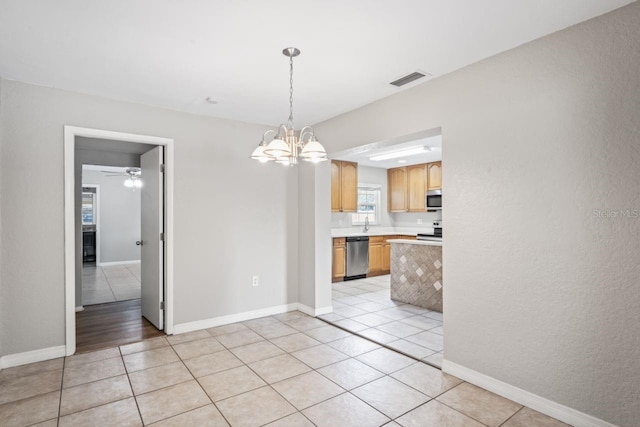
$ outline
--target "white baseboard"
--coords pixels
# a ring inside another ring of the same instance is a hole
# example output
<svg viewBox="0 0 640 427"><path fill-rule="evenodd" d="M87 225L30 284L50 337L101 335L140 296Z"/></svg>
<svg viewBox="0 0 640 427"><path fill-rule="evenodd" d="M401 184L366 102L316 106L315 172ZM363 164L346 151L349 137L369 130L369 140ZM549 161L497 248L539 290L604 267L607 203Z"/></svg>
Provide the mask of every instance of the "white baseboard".
<svg viewBox="0 0 640 427"><path fill-rule="evenodd" d="M125 261L105 262L97 263L97 266L103 267L107 266L131 264L140 264L142 260L127 260Z"/></svg>
<svg viewBox="0 0 640 427"><path fill-rule="evenodd" d="M245 312L224 316L174 325L174 334L179 334L229 324L258 318L272 315L285 313L290 311L294 311L298 309L298 302L284 305L271 307L263 309Z"/></svg>
<svg viewBox="0 0 640 427"><path fill-rule="evenodd" d="M499 395L547 415L576 427L615 427L615 425L582 412L511 385L473 370L449 361L443 359L442 370L447 373Z"/></svg>
<svg viewBox="0 0 640 427"><path fill-rule="evenodd" d="M80 306L75 307L75 312L79 312L84 311L84 307L82 305Z"/></svg>
<svg viewBox="0 0 640 427"><path fill-rule="evenodd" d="M308 306L301 303L298 303L298 305L297 309L302 312L308 315L313 316L317 316L325 314L328 314L333 312L333 310L332 306L324 307L316 309L314 309Z"/></svg>
<svg viewBox="0 0 640 427"><path fill-rule="evenodd" d="M65 345L52 347L15 354L7 355L0 357L0 369L4 369L36 362L53 359L65 356L66 349Z"/></svg>

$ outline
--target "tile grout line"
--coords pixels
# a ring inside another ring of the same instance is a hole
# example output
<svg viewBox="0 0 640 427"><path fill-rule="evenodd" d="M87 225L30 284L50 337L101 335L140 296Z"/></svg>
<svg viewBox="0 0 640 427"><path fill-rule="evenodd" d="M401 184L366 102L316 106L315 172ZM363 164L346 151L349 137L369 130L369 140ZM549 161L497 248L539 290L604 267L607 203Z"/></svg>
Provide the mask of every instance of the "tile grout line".
<svg viewBox="0 0 640 427"><path fill-rule="evenodd" d="M470 415L466 414L460 410L457 409L437 399L437 397L439 397L448 392L453 390L461 385L467 383L464 381L459 384L444 392L435 397L434 400L450 409L451 409L469 418L470 418L484 426L488 426L486 424L477 419ZM515 412L517 413L519 410Z"/></svg>
<svg viewBox="0 0 640 427"><path fill-rule="evenodd" d="M118 346L118 351L120 354L121 361L123 365L128 382L130 387L131 393L137 408L138 414L143 425L145 424L142 415L134 389L129 375L129 371L124 360L124 356L122 353L122 349L121 351L120 346Z"/></svg>
<svg viewBox="0 0 640 427"><path fill-rule="evenodd" d="M522 404L520 409L519 409L498 426L499 427L503 426L510 420L514 417L526 407L523 405Z"/></svg>

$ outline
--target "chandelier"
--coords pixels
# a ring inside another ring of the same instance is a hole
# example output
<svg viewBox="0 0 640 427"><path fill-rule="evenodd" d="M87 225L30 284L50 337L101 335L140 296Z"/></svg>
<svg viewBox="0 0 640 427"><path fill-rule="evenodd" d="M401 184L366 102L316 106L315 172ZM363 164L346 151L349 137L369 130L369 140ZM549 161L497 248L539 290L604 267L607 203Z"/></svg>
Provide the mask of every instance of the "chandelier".
<svg viewBox="0 0 640 427"><path fill-rule="evenodd" d="M294 47L286 48L281 52L285 55L289 57L290 71L290 79L289 102L290 107L288 120L286 124L281 124L277 130L270 129L264 133L261 141L250 157L263 163L271 161L285 165L294 165L298 163L298 157L310 162L317 163L327 160L327 154L324 148L316 138L312 127L308 126L304 126L299 132L295 131L293 119L293 58L300 54L300 50ZM271 136L273 133L271 142L267 142L267 138Z"/></svg>

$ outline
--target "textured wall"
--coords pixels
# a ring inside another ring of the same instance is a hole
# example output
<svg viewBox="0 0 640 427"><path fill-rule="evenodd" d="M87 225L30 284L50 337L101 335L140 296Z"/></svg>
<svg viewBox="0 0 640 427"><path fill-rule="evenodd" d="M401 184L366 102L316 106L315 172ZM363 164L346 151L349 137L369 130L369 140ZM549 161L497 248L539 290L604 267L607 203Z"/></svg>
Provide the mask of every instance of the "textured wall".
<svg viewBox="0 0 640 427"><path fill-rule="evenodd" d="M445 286L444 297L445 359L556 402L619 425L632 426L640 419L640 309L639 219L633 212L640 208L640 72L640 3L636 3L506 52L318 125L316 132L331 153L440 126L443 133L443 171L445 240L443 247ZM610 214L622 210L630 216Z"/></svg>
<svg viewBox="0 0 640 427"><path fill-rule="evenodd" d="M2 111L0 126L2 140L0 174L2 201L0 208L2 237L0 279L3 284L0 311L2 326L0 333L4 354L11 354L64 344L63 126L68 125L175 138L175 230L175 322L182 323L291 303L298 300L297 273L298 186L296 169L260 164L247 158L264 131L263 126L197 116L4 80L0 80ZM260 287L252 287L250 277L255 274L260 275Z"/></svg>

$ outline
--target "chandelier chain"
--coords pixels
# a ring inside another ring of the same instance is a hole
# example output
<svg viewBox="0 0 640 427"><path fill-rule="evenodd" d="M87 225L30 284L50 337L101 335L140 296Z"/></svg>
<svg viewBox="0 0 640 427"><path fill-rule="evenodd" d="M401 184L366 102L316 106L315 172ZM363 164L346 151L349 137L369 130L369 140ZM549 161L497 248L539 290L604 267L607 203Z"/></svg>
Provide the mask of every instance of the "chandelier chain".
<svg viewBox="0 0 640 427"><path fill-rule="evenodd" d="M290 107L290 112L289 116L288 121L289 124L292 129L294 128L293 117L293 56L290 56L290 95L289 99Z"/></svg>

